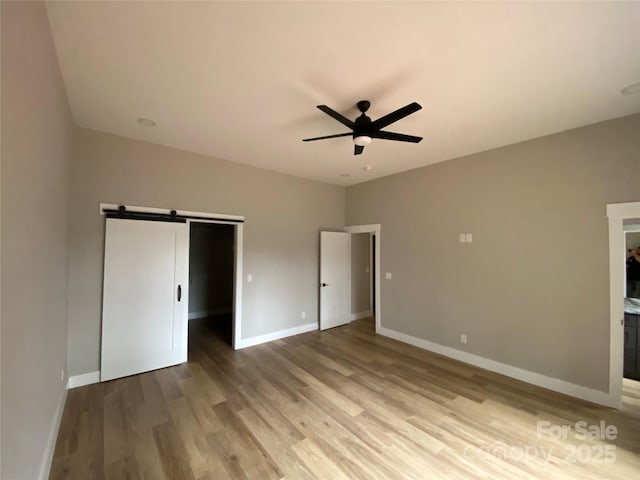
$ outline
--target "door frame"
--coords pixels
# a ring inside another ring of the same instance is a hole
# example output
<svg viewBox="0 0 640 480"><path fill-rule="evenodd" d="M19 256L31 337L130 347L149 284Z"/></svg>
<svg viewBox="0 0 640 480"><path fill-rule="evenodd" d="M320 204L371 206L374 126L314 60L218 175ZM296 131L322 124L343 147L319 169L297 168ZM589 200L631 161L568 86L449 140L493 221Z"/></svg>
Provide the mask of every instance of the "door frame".
<svg viewBox="0 0 640 480"><path fill-rule="evenodd" d="M354 234L357 233L369 233L376 237L375 254L375 270L373 278L375 293L375 331L378 332L382 325L381 294L380 274L381 270L381 224L367 224L365 225L355 225L343 227L345 232Z"/></svg>
<svg viewBox="0 0 640 480"><path fill-rule="evenodd" d="M369 237L369 262L373 262L373 265L370 264L369 271L369 309L375 317L375 307L374 302L375 297L373 289L376 283L374 279L375 271L375 252L376 244L374 239L376 235L370 234Z"/></svg>
<svg viewBox="0 0 640 480"><path fill-rule="evenodd" d="M609 371L609 393L611 405L616 408L622 408L622 390L624 347L623 339L624 309L624 300L626 286L625 277L626 244L625 242L626 236L624 228L624 220L640 218L640 202L607 204L606 208L609 227L609 256L610 290L610 348Z"/></svg>
<svg viewBox="0 0 640 480"><path fill-rule="evenodd" d="M207 220L199 218L197 219L188 219L187 222L190 234L192 223L226 224L234 226L234 263L233 296L232 329L232 348L236 350L241 337L241 319L242 297L242 260L243 238L243 224L241 223L219 220ZM189 243L191 239L189 235Z"/></svg>
<svg viewBox="0 0 640 480"><path fill-rule="evenodd" d="M242 317L243 257L244 216L214 213L208 212L201 212L182 210L175 210L177 216L193 217L195 218L187 218L187 225L189 233L189 242L188 249L190 244L190 226L191 222L202 223L207 223L230 224L235 226L234 290L234 302L232 318L232 346L234 350L239 348L242 331ZM151 207L132 206L126 205L127 210L135 212L166 214L171 212L171 209ZM100 203L100 213L104 214L106 210L118 210L119 204ZM188 317L186 323L188 329ZM190 254L188 250L188 259Z"/></svg>

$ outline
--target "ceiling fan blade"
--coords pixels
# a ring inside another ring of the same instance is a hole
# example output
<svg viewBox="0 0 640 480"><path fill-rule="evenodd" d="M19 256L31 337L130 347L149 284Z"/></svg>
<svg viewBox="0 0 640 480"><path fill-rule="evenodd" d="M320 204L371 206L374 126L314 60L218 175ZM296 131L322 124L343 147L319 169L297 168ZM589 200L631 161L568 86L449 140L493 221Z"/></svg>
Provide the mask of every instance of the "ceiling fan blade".
<svg viewBox="0 0 640 480"><path fill-rule="evenodd" d="M325 105L318 105L317 108L349 128L353 129L355 127L355 123L337 112Z"/></svg>
<svg viewBox="0 0 640 480"><path fill-rule="evenodd" d="M354 155L359 155L363 153L364 147L365 146L358 145L354 145Z"/></svg>
<svg viewBox="0 0 640 480"><path fill-rule="evenodd" d="M347 133L346 133L331 135L318 137L303 139L302 141L306 142L311 141L326 139L342 137L348 136L352 136L354 134L351 132Z"/></svg>
<svg viewBox="0 0 640 480"><path fill-rule="evenodd" d="M407 142L418 143L422 140L422 137L408 135L391 132L382 131L378 131L370 134L371 137L374 138Z"/></svg>
<svg viewBox="0 0 640 480"><path fill-rule="evenodd" d="M375 129L381 129L423 108L417 102L414 102L386 115L372 122L371 126Z"/></svg>

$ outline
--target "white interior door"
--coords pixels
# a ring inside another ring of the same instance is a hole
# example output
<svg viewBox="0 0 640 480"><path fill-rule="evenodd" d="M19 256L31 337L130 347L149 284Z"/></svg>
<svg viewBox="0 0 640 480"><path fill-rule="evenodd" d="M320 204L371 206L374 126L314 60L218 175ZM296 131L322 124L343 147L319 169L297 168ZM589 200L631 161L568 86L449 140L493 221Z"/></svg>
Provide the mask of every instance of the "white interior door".
<svg viewBox="0 0 640 480"><path fill-rule="evenodd" d="M351 234L342 232L326 232L321 232L320 254L320 329L322 330L350 323L351 309L350 287L351 265L350 252Z"/></svg>
<svg viewBox="0 0 640 480"><path fill-rule="evenodd" d="M188 309L188 227L186 223L116 219L106 219L103 301L101 365L101 381L122 377L181 363L187 361Z"/></svg>

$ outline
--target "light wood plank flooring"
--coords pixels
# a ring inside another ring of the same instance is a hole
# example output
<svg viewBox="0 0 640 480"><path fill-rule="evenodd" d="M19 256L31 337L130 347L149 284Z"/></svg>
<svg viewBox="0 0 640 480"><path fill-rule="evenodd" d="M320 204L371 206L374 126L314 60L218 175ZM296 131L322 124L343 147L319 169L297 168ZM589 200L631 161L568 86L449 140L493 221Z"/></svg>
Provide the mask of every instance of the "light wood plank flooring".
<svg viewBox="0 0 640 480"><path fill-rule="evenodd" d="M234 352L205 321L191 322L189 364L69 391L51 471L50 479L150 479L154 480L271 479L303 480L324 479L632 479L640 476L640 389L635 382L625 382L625 407L620 411L603 408L471 367L374 334L370 318L325 332L313 332ZM617 427L616 440L579 440L575 424L580 421L599 426L601 421ZM551 437L546 430L538 439L538 421L549 427L572 425L565 441Z"/></svg>

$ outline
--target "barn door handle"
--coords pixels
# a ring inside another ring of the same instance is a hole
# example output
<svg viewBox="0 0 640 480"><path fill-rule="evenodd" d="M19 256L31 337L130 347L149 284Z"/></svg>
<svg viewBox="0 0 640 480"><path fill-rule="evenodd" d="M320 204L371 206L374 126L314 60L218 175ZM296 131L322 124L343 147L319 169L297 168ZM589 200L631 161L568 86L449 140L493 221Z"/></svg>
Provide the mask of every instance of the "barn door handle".
<svg viewBox="0 0 640 480"><path fill-rule="evenodd" d="M181 301L182 293L181 285L178 285L177 290L177 301L179 302Z"/></svg>

